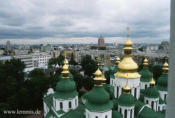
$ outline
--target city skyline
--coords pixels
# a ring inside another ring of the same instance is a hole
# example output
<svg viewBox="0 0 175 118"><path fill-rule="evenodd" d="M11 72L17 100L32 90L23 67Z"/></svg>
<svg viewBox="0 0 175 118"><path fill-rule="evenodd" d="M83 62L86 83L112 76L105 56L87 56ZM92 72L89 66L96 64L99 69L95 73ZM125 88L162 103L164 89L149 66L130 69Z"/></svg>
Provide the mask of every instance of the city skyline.
<svg viewBox="0 0 175 118"><path fill-rule="evenodd" d="M20 1L18 0L14 2L9 0L7 1L2 1L0 6L1 10L0 21L0 36L1 44L9 40L13 43L28 44L35 43L33 44L46 43L84 43L90 43L98 40L98 37L102 35L105 39L105 43L112 43L116 42L123 43L126 38L126 28L128 25L131 29L131 38L133 42L147 43L148 42L154 43L158 43L165 40L169 40L169 25L170 1L160 0L157 5L157 1L148 0L146 1L141 1L137 0L131 1L114 0L88 1L78 1L80 0L72 1L65 0L61 1L51 1L47 0L41 1L26 1L28 0Z"/></svg>

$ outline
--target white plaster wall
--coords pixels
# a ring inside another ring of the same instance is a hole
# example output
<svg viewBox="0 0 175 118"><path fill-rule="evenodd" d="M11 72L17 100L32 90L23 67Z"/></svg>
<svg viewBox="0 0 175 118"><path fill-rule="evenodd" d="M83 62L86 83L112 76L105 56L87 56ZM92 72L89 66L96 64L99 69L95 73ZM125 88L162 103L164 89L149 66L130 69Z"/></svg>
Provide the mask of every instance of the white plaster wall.
<svg viewBox="0 0 175 118"><path fill-rule="evenodd" d="M126 109L127 111L127 118L135 118L134 117L134 106L128 107L124 106L120 106L119 104L118 109L118 111L119 113L121 108L121 113L123 117L124 118L125 116L124 115L126 114L124 113ZM131 115L131 111L132 109L132 113ZM131 116L132 114L132 117Z"/></svg>
<svg viewBox="0 0 175 118"><path fill-rule="evenodd" d="M43 102L44 110L44 118L48 112L48 110L47 106L45 102Z"/></svg>
<svg viewBox="0 0 175 118"><path fill-rule="evenodd" d="M148 89L149 87L149 82L140 82L140 89L144 89L145 91L145 86L146 84Z"/></svg>
<svg viewBox="0 0 175 118"><path fill-rule="evenodd" d="M113 82L112 86L114 86L114 94L115 98L118 98L119 98L119 97L122 93L122 88L126 85L127 79L125 78L115 78ZM136 78L134 79L128 79L128 83L131 89L131 93L134 97L135 90L134 90L136 87L136 98L138 99L140 96L140 78ZM117 97L117 87L119 87L119 96Z"/></svg>
<svg viewBox="0 0 175 118"><path fill-rule="evenodd" d="M78 96L74 97L76 98L68 99L55 99L53 96L53 101L54 103L53 104L56 111L61 110L60 106L60 102L62 102L63 106L62 110L66 112L67 112L71 109L76 109L78 106ZM71 102L71 108L69 108L69 102Z"/></svg>
<svg viewBox="0 0 175 118"><path fill-rule="evenodd" d="M166 101L168 93L167 91L159 91L160 96L162 100ZM165 100L165 96L166 94L166 98Z"/></svg>
<svg viewBox="0 0 175 118"><path fill-rule="evenodd" d="M86 118L97 118L95 117L102 118L106 118L107 115L107 118L112 118L112 110L100 112L89 111L88 109L84 110L86 111Z"/></svg>
<svg viewBox="0 0 175 118"><path fill-rule="evenodd" d="M146 100L147 101L148 99L148 104L150 108L152 108L152 104L151 106L152 100L154 103L153 110L158 111L159 99L160 98L152 98L144 97L144 102L147 104Z"/></svg>

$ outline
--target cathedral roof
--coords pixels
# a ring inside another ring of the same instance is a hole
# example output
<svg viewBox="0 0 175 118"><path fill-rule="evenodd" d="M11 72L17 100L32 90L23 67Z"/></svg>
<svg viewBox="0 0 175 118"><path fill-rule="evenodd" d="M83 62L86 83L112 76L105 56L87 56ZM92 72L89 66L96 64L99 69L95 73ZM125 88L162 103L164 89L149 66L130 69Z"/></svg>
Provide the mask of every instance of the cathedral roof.
<svg viewBox="0 0 175 118"><path fill-rule="evenodd" d="M116 77L123 78L131 79L134 78L139 78L140 76L138 72L137 73L138 66L134 60L132 58L132 43L130 39L129 40L129 36L128 38L124 43L124 57L122 61L118 64L118 72L116 73L115 74Z"/></svg>

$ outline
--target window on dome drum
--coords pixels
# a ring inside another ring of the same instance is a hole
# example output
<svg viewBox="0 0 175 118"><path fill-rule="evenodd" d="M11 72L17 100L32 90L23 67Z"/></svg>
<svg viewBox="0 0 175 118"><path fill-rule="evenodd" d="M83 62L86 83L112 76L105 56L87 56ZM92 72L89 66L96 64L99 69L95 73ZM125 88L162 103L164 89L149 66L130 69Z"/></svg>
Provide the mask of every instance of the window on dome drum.
<svg viewBox="0 0 175 118"><path fill-rule="evenodd" d="M119 87L117 85L117 99L118 97L119 91Z"/></svg>
<svg viewBox="0 0 175 118"><path fill-rule="evenodd" d="M69 102L69 108L73 107L72 106L71 102Z"/></svg>
<svg viewBox="0 0 175 118"><path fill-rule="evenodd" d="M160 107L158 107L158 111L160 111Z"/></svg>
<svg viewBox="0 0 175 118"><path fill-rule="evenodd" d="M106 114L105 118L108 118Z"/></svg>
<svg viewBox="0 0 175 118"><path fill-rule="evenodd" d="M136 98L137 89L135 87L134 92L134 97Z"/></svg>
<svg viewBox="0 0 175 118"><path fill-rule="evenodd" d="M130 118L132 118L132 109L130 113Z"/></svg>
<svg viewBox="0 0 175 118"><path fill-rule="evenodd" d="M121 107L120 109L120 114L121 112Z"/></svg>
<svg viewBox="0 0 175 118"><path fill-rule="evenodd" d="M97 118L98 118L98 116L94 117Z"/></svg>
<svg viewBox="0 0 175 118"><path fill-rule="evenodd" d="M152 100L151 104L152 110L154 107L154 102Z"/></svg>
<svg viewBox="0 0 175 118"><path fill-rule="evenodd" d="M147 89L147 85L145 85L145 89Z"/></svg>
<svg viewBox="0 0 175 118"><path fill-rule="evenodd" d="M146 104L148 104L148 100L146 100Z"/></svg>
<svg viewBox="0 0 175 118"><path fill-rule="evenodd" d="M63 104L64 103L60 102L60 109L63 109Z"/></svg>
<svg viewBox="0 0 175 118"><path fill-rule="evenodd" d="M125 110L124 113L124 118L127 118L127 110Z"/></svg>
<svg viewBox="0 0 175 118"><path fill-rule="evenodd" d="M164 97L164 101L166 101L166 99L167 95L165 93Z"/></svg>

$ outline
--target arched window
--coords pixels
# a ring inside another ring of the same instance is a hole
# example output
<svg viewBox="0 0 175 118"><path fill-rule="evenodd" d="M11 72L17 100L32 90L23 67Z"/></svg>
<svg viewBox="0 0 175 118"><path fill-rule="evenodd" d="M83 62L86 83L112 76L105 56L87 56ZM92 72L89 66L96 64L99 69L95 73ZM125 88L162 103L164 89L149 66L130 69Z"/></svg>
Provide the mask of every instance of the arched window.
<svg viewBox="0 0 175 118"><path fill-rule="evenodd" d="M133 110L131 108L130 117L131 118L132 118L132 112Z"/></svg>
<svg viewBox="0 0 175 118"><path fill-rule="evenodd" d="M60 109L63 109L63 104L64 103L60 102Z"/></svg>
<svg viewBox="0 0 175 118"><path fill-rule="evenodd" d="M71 102L69 102L69 108L73 107L72 106Z"/></svg>
<svg viewBox="0 0 175 118"><path fill-rule="evenodd" d="M120 114L121 112L121 107L120 109Z"/></svg>
<svg viewBox="0 0 175 118"><path fill-rule="evenodd" d="M77 99L75 99L75 104L77 107Z"/></svg>
<svg viewBox="0 0 175 118"><path fill-rule="evenodd" d="M106 118L108 118L107 114L105 117Z"/></svg>
<svg viewBox="0 0 175 118"><path fill-rule="evenodd" d="M158 107L158 111L160 111L160 107Z"/></svg>
<svg viewBox="0 0 175 118"><path fill-rule="evenodd" d="M98 118L98 116L94 117L97 118Z"/></svg>
<svg viewBox="0 0 175 118"><path fill-rule="evenodd" d="M148 104L148 100L146 100L146 104Z"/></svg>
<svg viewBox="0 0 175 118"><path fill-rule="evenodd" d="M145 83L145 89L147 89L147 85Z"/></svg>
<svg viewBox="0 0 175 118"><path fill-rule="evenodd" d="M127 118L127 110L125 110L124 113L124 118Z"/></svg>
<svg viewBox="0 0 175 118"><path fill-rule="evenodd" d="M117 85L117 97L118 99L119 91L119 87Z"/></svg>
<svg viewBox="0 0 175 118"><path fill-rule="evenodd" d="M164 101L166 101L166 99L167 95L165 93L164 97Z"/></svg>
<svg viewBox="0 0 175 118"><path fill-rule="evenodd" d="M154 101L152 101L151 104L152 109L154 109Z"/></svg>
<svg viewBox="0 0 175 118"><path fill-rule="evenodd" d="M136 99L137 92L137 88L135 88L134 91L134 96Z"/></svg>

